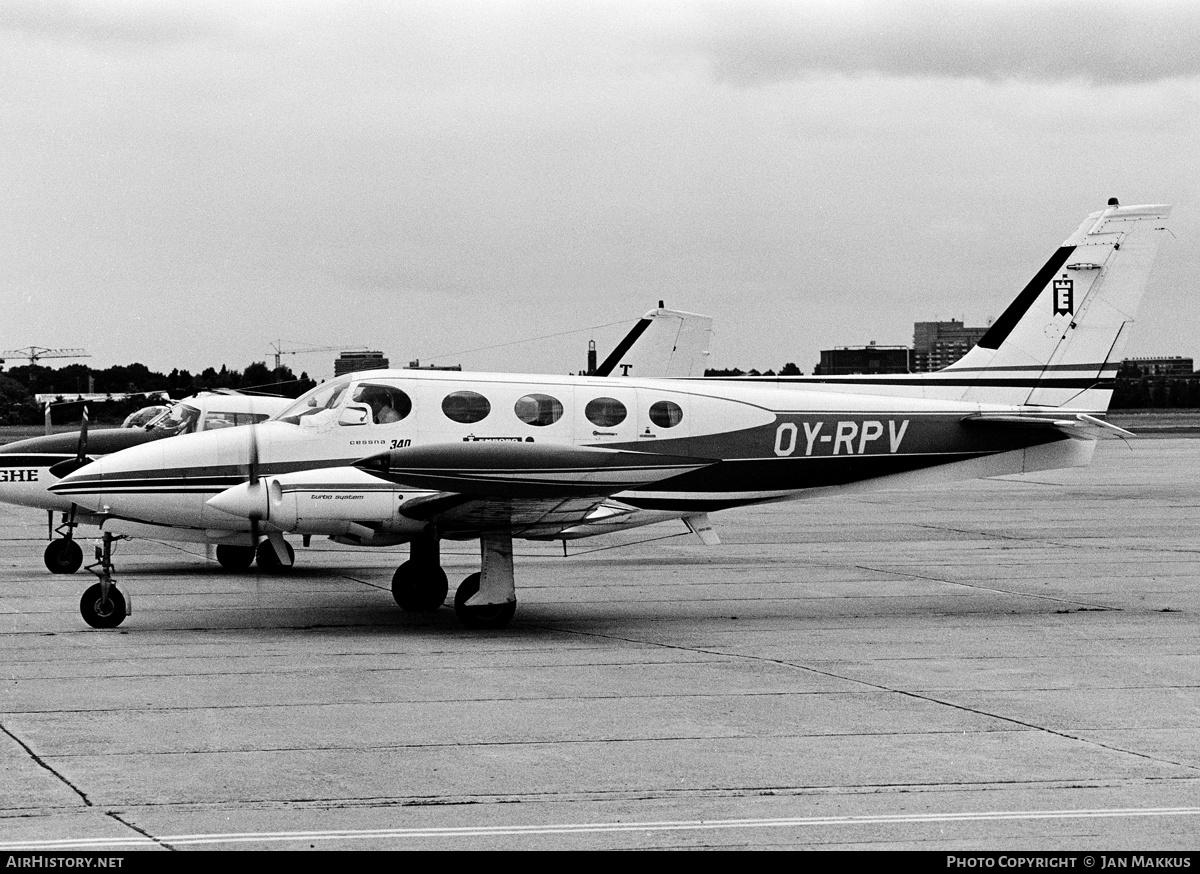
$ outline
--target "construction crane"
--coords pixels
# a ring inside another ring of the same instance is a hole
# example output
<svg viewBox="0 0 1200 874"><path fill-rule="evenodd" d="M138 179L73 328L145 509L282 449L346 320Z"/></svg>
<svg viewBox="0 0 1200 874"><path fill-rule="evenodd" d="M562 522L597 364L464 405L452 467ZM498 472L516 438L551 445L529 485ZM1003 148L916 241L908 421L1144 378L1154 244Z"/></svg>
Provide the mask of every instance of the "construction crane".
<svg viewBox="0 0 1200 874"><path fill-rule="evenodd" d="M53 349L37 346L30 346L19 349L8 350L0 352L0 364L4 363L7 358L19 358L28 360L31 365L36 365L39 360L46 358L77 358L92 357L82 348L69 348Z"/></svg>
<svg viewBox="0 0 1200 874"><path fill-rule="evenodd" d="M49 358L79 358L92 357L82 348L66 348L54 349L37 346L30 346L19 349L8 350L0 352L0 365L3 365L8 358L19 358L28 360L32 368L39 360ZM29 385L30 391L36 394L37 370L31 370L29 374Z"/></svg>
<svg viewBox="0 0 1200 874"><path fill-rule="evenodd" d="M354 346L342 345L318 347L308 346L300 346L293 348L283 348L284 341L278 340L269 346L274 350L275 371L281 368L281 355L289 355L336 351L346 352L351 351L369 351L367 346Z"/></svg>

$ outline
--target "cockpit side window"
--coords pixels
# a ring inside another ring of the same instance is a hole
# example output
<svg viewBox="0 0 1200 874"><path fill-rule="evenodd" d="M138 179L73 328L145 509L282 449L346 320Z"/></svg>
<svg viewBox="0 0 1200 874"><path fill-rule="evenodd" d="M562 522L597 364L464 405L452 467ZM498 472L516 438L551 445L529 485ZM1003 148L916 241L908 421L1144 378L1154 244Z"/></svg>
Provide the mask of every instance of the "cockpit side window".
<svg viewBox="0 0 1200 874"><path fill-rule="evenodd" d="M361 383L355 389L352 395L352 401L368 405L371 409L374 424L387 424L400 421L407 417L412 411L412 400L406 393L396 387L377 383Z"/></svg>
<svg viewBox="0 0 1200 874"><path fill-rule="evenodd" d="M148 430L168 436L173 436L195 432L200 415L200 410L187 404L181 403L175 405L166 413L154 422Z"/></svg>
<svg viewBox="0 0 1200 874"><path fill-rule="evenodd" d="M298 424L301 418L312 415L334 407L338 404L346 390L349 382L341 381L319 386L310 391L280 413L276 418L281 421Z"/></svg>

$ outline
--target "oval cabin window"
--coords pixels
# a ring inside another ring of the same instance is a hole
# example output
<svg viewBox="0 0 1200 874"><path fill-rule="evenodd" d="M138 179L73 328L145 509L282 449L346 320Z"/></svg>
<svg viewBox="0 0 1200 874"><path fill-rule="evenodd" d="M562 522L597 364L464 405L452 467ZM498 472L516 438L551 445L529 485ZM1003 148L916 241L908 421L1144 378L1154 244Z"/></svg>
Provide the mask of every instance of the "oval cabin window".
<svg viewBox="0 0 1200 874"><path fill-rule="evenodd" d="M553 424L561 419L563 412L563 407L560 401L551 396L543 394L531 394L522 397L516 401L514 408L515 415L524 423L534 426L545 426Z"/></svg>
<svg viewBox="0 0 1200 874"><path fill-rule="evenodd" d="M585 407L585 416L593 424L602 427L614 427L624 421L627 415L626 407L618 399L603 397L591 400Z"/></svg>
<svg viewBox="0 0 1200 874"><path fill-rule="evenodd" d="M682 422L683 412L678 404L668 401L660 401L653 403L649 409L649 419L657 426L663 428L671 428Z"/></svg>
<svg viewBox="0 0 1200 874"><path fill-rule="evenodd" d="M446 396L442 403L442 409L447 418L459 423L469 424L483 420L490 412L490 402L481 394L471 391L459 391Z"/></svg>

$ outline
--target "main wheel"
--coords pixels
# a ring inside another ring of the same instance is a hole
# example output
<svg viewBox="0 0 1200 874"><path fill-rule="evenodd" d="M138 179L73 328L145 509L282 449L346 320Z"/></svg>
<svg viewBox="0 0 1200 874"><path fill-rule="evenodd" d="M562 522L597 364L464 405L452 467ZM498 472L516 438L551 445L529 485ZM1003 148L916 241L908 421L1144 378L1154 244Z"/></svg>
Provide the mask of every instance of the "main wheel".
<svg viewBox="0 0 1200 874"><path fill-rule="evenodd" d="M115 628L127 617L127 610L125 598L115 585L110 584L107 599L103 597L100 583L96 583L85 591L80 602L81 615L88 625L95 628Z"/></svg>
<svg viewBox="0 0 1200 874"><path fill-rule="evenodd" d="M216 559L223 568L230 570L243 570L249 568L255 558L256 552L254 547L221 544L216 546Z"/></svg>
<svg viewBox="0 0 1200 874"><path fill-rule="evenodd" d="M516 601L501 604L467 607L466 602L480 590L481 573L474 573L465 578L456 591L454 602L455 611L460 621L465 627L473 629L501 629L507 626L515 614Z"/></svg>
<svg viewBox="0 0 1200 874"><path fill-rule="evenodd" d="M82 566L83 552L79 545L73 540L62 538L50 542L44 551L44 562L49 571L56 574L73 574Z"/></svg>
<svg viewBox="0 0 1200 874"><path fill-rule="evenodd" d="M444 604L448 591L448 582L445 572L437 565L409 560L402 564L395 573L392 580L392 594L400 608L409 612L432 612Z"/></svg>
<svg viewBox="0 0 1200 874"><path fill-rule="evenodd" d="M263 540L258 546L256 552L256 559L258 568L266 572L276 573L285 571L294 565L294 550L290 544L284 543L288 559L286 564L281 563L278 555L269 540Z"/></svg>

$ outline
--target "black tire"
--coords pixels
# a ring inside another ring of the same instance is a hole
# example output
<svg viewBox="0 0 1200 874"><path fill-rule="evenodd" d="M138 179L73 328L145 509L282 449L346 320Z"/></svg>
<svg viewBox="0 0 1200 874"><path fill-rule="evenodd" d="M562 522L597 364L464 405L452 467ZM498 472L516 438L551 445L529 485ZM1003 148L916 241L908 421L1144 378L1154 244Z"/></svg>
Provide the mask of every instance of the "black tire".
<svg viewBox="0 0 1200 874"><path fill-rule="evenodd" d="M96 583L85 591L80 602L80 611L85 623L94 628L110 629L119 626L128 614L124 596L115 585L110 584L107 601L102 598L100 583Z"/></svg>
<svg viewBox="0 0 1200 874"><path fill-rule="evenodd" d="M256 560L259 569L265 572L280 573L289 570L294 564L294 551L290 544L284 543L288 559L287 564L282 564L272 545L269 540L262 540L256 550Z"/></svg>
<svg viewBox="0 0 1200 874"><path fill-rule="evenodd" d="M467 607L466 602L478 592L480 587L481 574L475 573L465 578L456 591L454 602L455 611L461 623L467 628L496 630L505 628L510 622L515 614L516 602L512 601L505 604Z"/></svg>
<svg viewBox="0 0 1200 874"><path fill-rule="evenodd" d="M83 559L83 551L74 540L58 539L49 543L44 553L44 561L47 568L53 574L73 574L81 567Z"/></svg>
<svg viewBox="0 0 1200 874"><path fill-rule="evenodd" d="M216 546L216 558L221 567L230 570L245 570L255 561L256 551L254 547L221 544Z"/></svg>
<svg viewBox="0 0 1200 874"><path fill-rule="evenodd" d="M392 594L399 607L408 612L432 612L443 606L449 589L446 574L439 566L410 560L402 564L393 575L392 584Z"/></svg>

